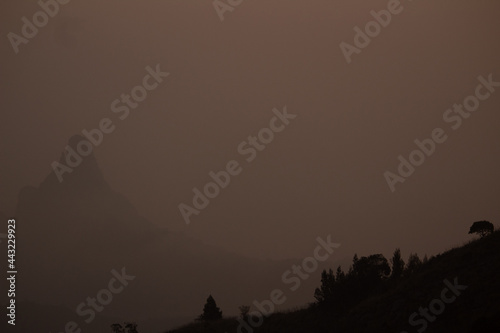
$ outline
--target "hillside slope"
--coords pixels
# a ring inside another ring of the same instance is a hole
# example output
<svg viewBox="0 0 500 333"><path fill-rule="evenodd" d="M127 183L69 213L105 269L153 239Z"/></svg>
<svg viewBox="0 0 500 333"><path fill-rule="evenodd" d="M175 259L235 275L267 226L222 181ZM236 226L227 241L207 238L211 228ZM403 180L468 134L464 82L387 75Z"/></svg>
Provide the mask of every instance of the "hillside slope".
<svg viewBox="0 0 500 333"><path fill-rule="evenodd" d="M431 258L418 272L402 281L387 291L364 300L341 316L313 305L303 309L286 313L275 313L263 320L262 326L242 328L234 317L209 324L195 323L168 333L223 332L265 333L270 332L304 333L308 332L323 333L337 332L341 333L386 332L413 332L496 333L500 332L500 254L500 230L490 236L474 241ZM455 296L450 289L450 284L455 287ZM425 314L426 308L434 308L434 313L430 310Z"/></svg>

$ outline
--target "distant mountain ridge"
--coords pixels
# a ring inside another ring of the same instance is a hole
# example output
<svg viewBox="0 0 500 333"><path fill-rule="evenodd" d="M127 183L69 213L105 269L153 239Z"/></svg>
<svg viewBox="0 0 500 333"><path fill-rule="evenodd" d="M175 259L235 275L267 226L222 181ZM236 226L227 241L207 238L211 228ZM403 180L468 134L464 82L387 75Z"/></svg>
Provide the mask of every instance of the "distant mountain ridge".
<svg viewBox="0 0 500 333"><path fill-rule="evenodd" d="M126 198L112 190L105 180L94 155L90 154L69 174L65 174L64 182L60 182L52 171L38 187L29 186L21 189L16 214L19 238L18 257L21 272L19 283L24 287L19 290L18 301L64 307L74 310L77 305L106 286L112 269L119 270L123 267L137 278L99 315L140 322L145 329L159 330L181 324L188 317L194 318L198 315L208 294L213 293L229 312L235 313L242 303L249 304L255 299L268 297L270 291L282 284L281 274L297 261L274 261L246 258L205 244L157 226L143 218ZM313 287L318 279L309 279L285 306L290 307L311 299ZM54 312L54 320L47 319L42 323L32 322L28 328L55 332L63 328L65 323L57 323L61 316ZM109 332L109 327L93 327L93 332ZM81 137L76 136L70 139L69 145L75 145ZM75 313L72 319L83 321Z"/></svg>

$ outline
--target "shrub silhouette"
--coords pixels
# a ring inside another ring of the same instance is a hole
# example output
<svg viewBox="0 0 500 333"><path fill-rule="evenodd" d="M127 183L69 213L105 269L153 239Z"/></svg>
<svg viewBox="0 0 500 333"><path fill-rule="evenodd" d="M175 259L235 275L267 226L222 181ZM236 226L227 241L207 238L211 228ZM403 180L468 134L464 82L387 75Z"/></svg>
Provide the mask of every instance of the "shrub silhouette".
<svg viewBox="0 0 500 333"><path fill-rule="evenodd" d="M137 328L138 325L136 323L130 322L125 322L123 326L120 324L116 323L111 325L112 332L115 333L138 333Z"/></svg>
<svg viewBox="0 0 500 333"><path fill-rule="evenodd" d="M251 307L246 305L243 305L239 307L240 313L241 318L245 320L248 318L248 315Z"/></svg>

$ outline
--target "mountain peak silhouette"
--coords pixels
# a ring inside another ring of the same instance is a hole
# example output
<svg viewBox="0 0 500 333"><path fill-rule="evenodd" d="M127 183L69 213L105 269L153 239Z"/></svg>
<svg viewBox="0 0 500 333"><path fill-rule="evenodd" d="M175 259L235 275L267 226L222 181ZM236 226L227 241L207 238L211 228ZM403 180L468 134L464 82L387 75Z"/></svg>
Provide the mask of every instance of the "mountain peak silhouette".
<svg viewBox="0 0 500 333"><path fill-rule="evenodd" d="M87 156L82 156L79 151L87 149L89 145L81 144L88 139L78 134L70 138L60 157L58 166L54 161L51 172L40 185L39 189L46 194L67 197L72 197L92 194L93 192L105 189L110 190L109 186L105 180L101 170L93 153L94 146L90 143L92 150ZM68 171L61 174L62 182L57 176L54 168L59 166Z"/></svg>

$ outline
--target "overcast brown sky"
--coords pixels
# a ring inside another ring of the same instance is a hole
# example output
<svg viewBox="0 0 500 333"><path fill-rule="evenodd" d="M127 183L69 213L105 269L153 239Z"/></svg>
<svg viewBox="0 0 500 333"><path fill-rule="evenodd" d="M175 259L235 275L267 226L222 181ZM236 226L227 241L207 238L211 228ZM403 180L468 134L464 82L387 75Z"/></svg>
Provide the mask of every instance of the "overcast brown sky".
<svg viewBox="0 0 500 333"><path fill-rule="evenodd" d="M405 254L412 252L434 254L470 239L466 232L473 221L486 219L500 226L499 125L500 88L454 131L443 120L443 112L474 92L480 75L500 80L499 1L403 1L404 10L348 65L338 45L343 41L353 44L354 26L362 26L372 19L369 11L385 9L388 1L308 1L260 0L244 1L221 22L210 1L71 1L15 55L6 33L20 33L23 15L29 17L39 9L36 1L3 0L0 5L2 15L0 125L0 210L13 216L20 188L29 185L38 186L51 170L72 135L96 127L102 118L111 118L117 127L94 151L105 178L116 191L124 194L148 220L236 253L265 258L308 257L317 237L331 234L347 254L387 253L400 246ZM208 172L221 170L229 160L240 160L243 171L187 226L177 208L181 202L190 203L193 187L201 187L210 180ZM442 127L449 138L392 194L383 176L385 170L396 172L399 155L408 156L415 147L414 140L429 138L433 128ZM111 102L143 81L146 67L159 65L171 75L122 121L110 109ZM274 107L281 110L286 104L289 113L299 115L249 164L236 150L241 142L268 125Z"/></svg>

